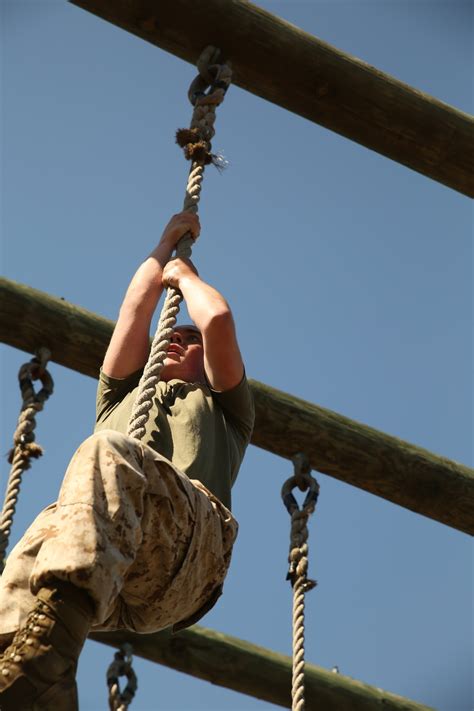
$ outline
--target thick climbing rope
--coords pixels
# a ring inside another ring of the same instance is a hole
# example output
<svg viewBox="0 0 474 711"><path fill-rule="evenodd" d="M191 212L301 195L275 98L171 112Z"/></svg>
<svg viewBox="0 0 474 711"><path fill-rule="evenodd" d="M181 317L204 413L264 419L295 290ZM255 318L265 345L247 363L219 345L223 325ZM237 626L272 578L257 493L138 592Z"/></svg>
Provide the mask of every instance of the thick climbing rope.
<svg viewBox="0 0 474 711"><path fill-rule="evenodd" d="M18 376L23 401L14 437L14 446L10 452L9 459L11 465L0 522L0 573L3 572L5 555L8 545L23 473L31 467L31 459L40 457L44 453L42 449L35 441L36 414L42 410L45 402L53 392L54 383L46 367L51 355L47 349L40 348L36 357L21 366ZM42 382L42 387L37 394L34 389L33 381L38 379Z"/></svg>
<svg viewBox="0 0 474 711"><path fill-rule="evenodd" d="M137 678L132 666L132 646L125 642L115 654L114 658L107 671L107 683L109 691L109 705L110 711L127 711L129 705L133 699L138 685ZM121 676L127 677L127 684L123 692L120 691L119 680Z"/></svg>
<svg viewBox="0 0 474 711"><path fill-rule="evenodd" d="M311 474L311 470L306 457L302 454L298 454L293 458L294 468L294 475L285 482L282 488L281 494L284 504L291 516L290 548L289 559L290 566L287 576L293 588L293 653L292 676L292 711L304 711L305 706L304 689L304 621L305 593L316 586L316 582L307 578L308 564L308 532L307 523L310 515L314 512L319 492L319 486L316 480ZM301 510L292 492L296 486L302 491L308 491Z"/></svg>
<svg viewBox="0 0 474 711"><path fill-rule="evenodd" d="M190 86L188 96L194 108L190 128L178 130L176 137L177 143L183 148L186 159L192 161L184 201L183 211L197 214L205 165L219 161L211 152L211 141L214 135L215 114L217 106L221 104L231 80L231 67L227 64L216 64L220 52L213 47L207 47L200 56L197 65L199 74ZM145 436L146 427L160 375L166 356L182 297L180 291L172 287L168 289L149 357L140 381L136 398L128 426L127 435L140 440ZM191 256L192 237L188 232L177 244L176 257L187 258Z"/></svg>
<svg viewBox="0 0 474 711"><path fill-rule="evenodd" d="M183 208L184 211L196 214L198 210L205 165L213 163L219 167L219 159L211 153L211 141L215 133L214 128L216 109L223 101L232 77L230 65L216 63L221 52L210 45L202 53L198 60L197 65L199 74L192 82L187 95L194 108L190 128L177 130L176 141L184 150L185 158L191 162ZM163 367L179 308L183 298L181 292L177 289L170 287L167 293L151 348L148 360L139 383L137 395L128 425L127 435L139 440L143 439L161 371ZM136 689L136 677L131 666L131 646L127 650L116 653L114 662L107 673L107 682L109 686L109 703L111 711L126 711ZM175 256L179 258L190 258L192 249L193 239L189 232L178 243ZM118 682L119 673L126 675L129 681L124 692L120 693Z"/></svg>

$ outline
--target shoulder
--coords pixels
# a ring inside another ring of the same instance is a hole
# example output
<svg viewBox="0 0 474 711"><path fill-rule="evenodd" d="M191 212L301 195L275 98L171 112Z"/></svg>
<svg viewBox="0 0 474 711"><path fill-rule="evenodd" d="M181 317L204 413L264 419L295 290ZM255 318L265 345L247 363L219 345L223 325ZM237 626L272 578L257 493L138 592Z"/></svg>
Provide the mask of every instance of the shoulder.
<svg viewBox="0 0 474 711"><path fill-rule="evenodd" d="M250 439L254 424L255 416L255 410L253 396L245 372L240 382L231 389L223 391L216 391L209 387L209 391L214 400L219 404L223 411L225 416L241 433L246 439Z"/></svg>
<svg viewBox="0 0 474 711"><path fill-rule="evenodd" d="M119 403L131 392L137 387L142 373L143 369L137 371L124 378L117 378L109 376L101 369L99 375L96 400L96 421L99 422Z"/></svg>

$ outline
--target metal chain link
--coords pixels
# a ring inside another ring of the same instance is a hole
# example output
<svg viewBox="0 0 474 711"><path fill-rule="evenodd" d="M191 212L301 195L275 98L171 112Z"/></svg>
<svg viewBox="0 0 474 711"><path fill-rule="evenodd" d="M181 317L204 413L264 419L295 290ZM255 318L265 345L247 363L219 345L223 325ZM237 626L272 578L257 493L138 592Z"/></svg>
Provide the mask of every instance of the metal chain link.
<svg viewBox="0 0 474 711"><path fill-rule="evenodd" d="M46 368L47 363L51 356L50 350L41 347L34 358L21 366L18 376L23 401L13 440L15 445L9 454L9 461L12 466L9 475L2 512L0 519L0 573L3 573L5 562L4 558L8 545L22 479L22 474L31 467L31 458L39 458L43 452L42 448L34 442L35 438L34 432L36 425L36 414L42 410L45 402L53 392L54 384L52 377ZM43 385L37 394L34 389L33 381L39 379Z"/></svg>
<svg viewBox="0 0 474 711"><path fill-rule="evenodd" d="M298 454L293 458L294 468L294 475L285 482L282 488L281 494L283 502L291 516L291 525L288 579L293 587L293 654L292 677L292 711L304 711L305 706L304 691L304 619L305 593L312 589L316 586L316 582L307 578L308 564L308 532L307 523L310 515L314 512L319 492L319 484L312 475L309 463L304 454ZM292 491L296 486L302 491L308 491L301 511Z"/></svg>

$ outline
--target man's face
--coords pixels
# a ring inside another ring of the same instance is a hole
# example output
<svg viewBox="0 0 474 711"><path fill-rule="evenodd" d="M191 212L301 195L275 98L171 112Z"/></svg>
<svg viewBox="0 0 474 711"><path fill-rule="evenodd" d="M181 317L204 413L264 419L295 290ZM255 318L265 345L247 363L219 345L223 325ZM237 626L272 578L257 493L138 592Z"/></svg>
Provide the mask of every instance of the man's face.
<svg viewBox="0 0 474 711"><path fill-rule="evenodd" d="M205 382L204 369L204 353L201 333L193 328L183 326L175 328L173 333L160 377L163 381L167 382L175 378L183 380L187 382Z"/></svg>

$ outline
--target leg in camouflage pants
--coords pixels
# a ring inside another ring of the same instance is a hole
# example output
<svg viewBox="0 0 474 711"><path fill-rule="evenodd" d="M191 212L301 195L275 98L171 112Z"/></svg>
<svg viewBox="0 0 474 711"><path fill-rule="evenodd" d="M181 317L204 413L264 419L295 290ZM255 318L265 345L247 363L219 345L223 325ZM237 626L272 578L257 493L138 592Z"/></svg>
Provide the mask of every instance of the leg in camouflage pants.
<svg viewBox="0 0 474 711"><path fill-rule="evenodd" d="M37 591L59 580L85 591L95 604L91 628L97 630L127 628L141 633L155 631L183 621L193 623L216 599L229 565L232 547L237 531L237 524L231 513L201 483L182 474L167 460L148 447L115 431L104 430L87 439L79 448L70 463L61 488L58 501L40 514L11 553L0 581L0 645L4 647L23 624L34 603Z"/></svg>

